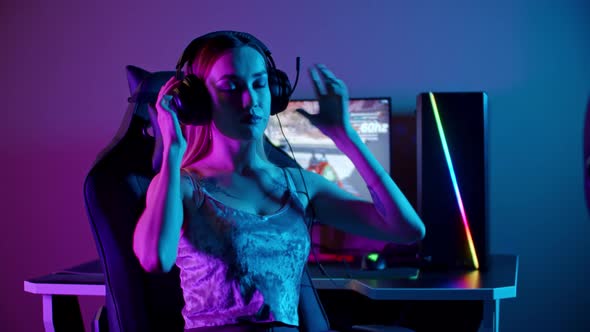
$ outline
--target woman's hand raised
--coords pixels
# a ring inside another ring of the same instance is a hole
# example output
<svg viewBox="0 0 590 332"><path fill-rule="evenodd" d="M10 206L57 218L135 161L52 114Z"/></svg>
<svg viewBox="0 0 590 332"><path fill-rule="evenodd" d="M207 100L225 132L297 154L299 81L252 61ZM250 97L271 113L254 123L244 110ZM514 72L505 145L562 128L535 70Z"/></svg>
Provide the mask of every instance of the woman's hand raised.
<svg viewBox="0 0 590 332"><path fill-rule="evenodd" d="M324 65L319 64L310 68L309 72L317 99L318 99L320 109L318 114L310 114L301 108L296 111L305 117L324 134L332 139L334 139L343 135L348 135L353 129L350 123L348 106L349 98L347 87L345 83L339 79Z"/></svg>
<svg viewBox="0 0 590 332"><path fill-rule="evenodd" d="M187 147L187 142L183 136L178 118L176 113L170 104L173 97L168 93L178 86L181 82L172 77L160 89L155 106L157 113L157 121L160 128L165 157L173 158L180 163L180 161Z"/></svg>

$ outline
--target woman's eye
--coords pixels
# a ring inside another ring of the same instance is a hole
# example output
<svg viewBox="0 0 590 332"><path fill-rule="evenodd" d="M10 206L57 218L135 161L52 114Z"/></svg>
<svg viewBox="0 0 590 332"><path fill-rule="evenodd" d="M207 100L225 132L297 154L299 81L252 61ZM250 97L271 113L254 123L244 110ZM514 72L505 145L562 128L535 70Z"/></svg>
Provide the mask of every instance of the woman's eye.
<svg viewBox="0 0 590 332"><path fill-rule="evenodd" d="M258 80L254 82L254 87L257 88L263 88L267 86L267 80L265 79L263 80Z"/></svg>
<svg viewBox="0 0 590 332"><path fill-rule="evenodd" d="M217 88L222 91L231 91L236 90L237 86L234 82L228 80L220 82L217 86Z"/></svg>

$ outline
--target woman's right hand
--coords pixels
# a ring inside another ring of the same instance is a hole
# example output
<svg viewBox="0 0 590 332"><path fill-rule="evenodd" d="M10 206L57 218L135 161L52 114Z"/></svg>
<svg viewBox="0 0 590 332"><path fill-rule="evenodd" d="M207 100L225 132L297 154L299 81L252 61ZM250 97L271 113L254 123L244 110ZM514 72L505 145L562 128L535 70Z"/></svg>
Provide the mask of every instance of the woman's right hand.
<svg viewBox="0 0 590 332"><path fill-rule="evenodd" d="M176 112L171 108L170 103L173 97L168 93L182 83L173 76L162 86L158 94L158 97L155 105L157 113L157 121L161 132L164 151L164 157L172 158L180 163L180 162L187 147L187 143L182 133L179 121Z"/></svg>

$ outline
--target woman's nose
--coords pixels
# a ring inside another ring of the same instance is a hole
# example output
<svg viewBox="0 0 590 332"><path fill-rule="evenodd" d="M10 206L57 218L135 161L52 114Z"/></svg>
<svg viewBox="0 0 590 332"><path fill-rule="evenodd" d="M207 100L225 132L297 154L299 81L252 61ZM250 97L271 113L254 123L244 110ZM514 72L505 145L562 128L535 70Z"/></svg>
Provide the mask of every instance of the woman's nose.
<svg viewBox="0 0 590 332"><path fill-rule="evenodd" d="M242 94L242 105L244 109L249 109L257 104L257 95L253 89L252 88L248 88L244 90Z"/></svg>

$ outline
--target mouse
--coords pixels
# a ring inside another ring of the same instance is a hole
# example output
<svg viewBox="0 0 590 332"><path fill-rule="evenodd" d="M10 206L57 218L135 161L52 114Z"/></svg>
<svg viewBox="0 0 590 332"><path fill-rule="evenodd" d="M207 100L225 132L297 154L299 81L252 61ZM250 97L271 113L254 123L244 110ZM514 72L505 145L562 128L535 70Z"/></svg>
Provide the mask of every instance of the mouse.
<svg viewBox="0 0 590 332"><path fill-rule="evenodd" d="M385 258L385 256L380 254L376 252L371 252L367 254L366 254L362 257L361 264L361 268L364 270L382 270L386 268L387 266Z"/></svg>
<svg viewBox="0 0 590 332"><path fill-rule="evenodd" d="M418 252L420 247L416 244L403 245L394 243L387 243L380 252L370 252L362 256L361 267L364 270L383 270L390 267L409 266L416 266L419 257Z"/></svg>

